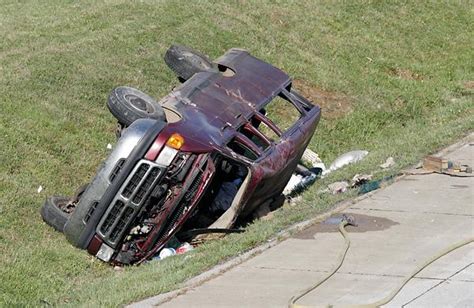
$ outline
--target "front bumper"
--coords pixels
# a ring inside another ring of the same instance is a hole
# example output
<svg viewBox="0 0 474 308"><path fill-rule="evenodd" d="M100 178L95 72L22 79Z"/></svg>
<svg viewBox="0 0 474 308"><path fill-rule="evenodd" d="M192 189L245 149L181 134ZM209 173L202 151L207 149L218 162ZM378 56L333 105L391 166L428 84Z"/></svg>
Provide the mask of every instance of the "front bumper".
<svg viewBox="0 0 474 308"><path fill-rule="evenodd" d="M126 129L116 145L115 148L103 164L87 189L82 196L75 209L65 226L64 233L67 239L75 246L79 248L86 249L95 233L98 225L107 210L119 191L123 186L129 176L153 143L156 137L165 127L166 123L149 119L139 119Z"/></svg>

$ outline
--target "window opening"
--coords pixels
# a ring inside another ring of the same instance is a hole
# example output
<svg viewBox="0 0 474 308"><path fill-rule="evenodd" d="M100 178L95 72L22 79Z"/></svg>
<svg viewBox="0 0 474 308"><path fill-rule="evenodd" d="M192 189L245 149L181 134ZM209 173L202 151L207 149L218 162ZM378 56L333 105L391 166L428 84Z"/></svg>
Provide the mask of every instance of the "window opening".
<svg viewBox="0 0 474 308"><path fill-rule="evenodd" d="M260 110L261 114L267 117L282 131L286 131L292 127L301 117L301 113L295 105L288 99L284 93L281 93L275 97L266 105L264 109Z"/></svg>

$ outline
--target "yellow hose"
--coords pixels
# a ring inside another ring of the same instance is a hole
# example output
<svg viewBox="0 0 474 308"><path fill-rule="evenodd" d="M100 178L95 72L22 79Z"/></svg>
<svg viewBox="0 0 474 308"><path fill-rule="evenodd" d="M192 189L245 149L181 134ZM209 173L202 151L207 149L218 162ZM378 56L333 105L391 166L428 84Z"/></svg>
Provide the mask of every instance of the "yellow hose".
<svg viewBox="0 0 474 308"><path fill-rule="evenodd" d="M299 294L293 297L289 300L288 307L293 308L311 307L312 306L297 305L296 302L297 301L318 287L326 281L335 274L342 265L348 250L350 246L350 242L346 229L345 231L345 226L350 223L344 218L339 224L339 232L343 235L345 243L345 247L340 253L338 259L339 260L336 265L328 275L309 288L305 290Z"/></svg>
<svg viewBox="0 0 474 308"><path fill-rule="evenodd" d="M435 261L453 251L470 243L474 242L474 237L471 237L448 247L433 256L416 269L401 282L398 287L385 297L373 303L345 306L352 308L372 308L379 307L386 304L391 301L412 278L421 271ZM301 308L305 307L308 308L316 306L297 305L296 302L297 301L315 289L335 274L342 265L350 245L350 240L345 228L349 223L344 218L339 225L339 231L345 239L345 248L340 252L337 264L331 272L325 277L309 288L294 296L289 300L288 307L293 308ZM335 307L329 304L323 307Z"/></svg>

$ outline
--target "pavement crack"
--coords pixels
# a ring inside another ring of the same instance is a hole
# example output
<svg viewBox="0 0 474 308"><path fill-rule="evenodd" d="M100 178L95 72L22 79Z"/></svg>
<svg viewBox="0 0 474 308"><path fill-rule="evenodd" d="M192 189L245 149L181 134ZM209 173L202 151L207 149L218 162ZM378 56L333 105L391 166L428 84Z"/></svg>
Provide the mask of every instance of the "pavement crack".
<svg viewBox="0 0 474 308"><path fill-rule="evenodd" d="M287 271L304 272L308 272L323 273L327 273L330 271L320 270L304 269L288 268L272 267L258 266L254 266L251 268L266 270L280 270Z"/></svg>
<svg viewBox="0 0 474 308"><path fill-rule="evenodd" d="M441 280L441 281L425 291L417 296L401 306L404 307L405 307L421 297L439 286L448 281L454 276L458 274L466 269L474 263L470 263L468 264L457 271L453 274L446 278Z"/></svg>
<svg viewBox="0 0 474 308"><path fill-rule="evenodd" d="M252 266L252 268L266 270L280 270L287 271L306 272L323 273L327 273L330 271L324 270L304 269L290 268L274 267L256 266ZM342 272L339 271L335 273L337 274L352 275L363 276L380 277L401 278L406 277L402 275L384 274L369 273L355 272ZM441 280L443 279L431 278L419 278L422 279L426 279Z"/></svg>
<svg viewBox="0 0 474 308"><path fill-rule="evenodd" d="M351 207L348 209L361 210L374 211L389 212L406 213L412 213L414 212L402 210L386 209L369 208L359 207Z"/></svg>

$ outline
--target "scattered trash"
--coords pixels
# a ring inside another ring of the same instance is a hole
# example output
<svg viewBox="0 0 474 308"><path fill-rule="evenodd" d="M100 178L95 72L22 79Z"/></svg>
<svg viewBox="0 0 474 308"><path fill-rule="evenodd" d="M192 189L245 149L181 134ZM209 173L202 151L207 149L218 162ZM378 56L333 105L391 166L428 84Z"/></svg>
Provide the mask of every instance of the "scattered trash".
<svg viewBox="0 0 474 308"><path fill-rule="evenodd" d="M427 156L423 161L423 163L411 170L404 171L404 174L411 175L423 175L436 173L441 174L452 176L461 177L473 177L472 170L471 166L454 161L450 161L446 158L433 156Z"/></svg>
<svg viewBox="0 0 474 308"><path fill-rule="evenodd" d="M132 235L136 235L140 233L139 232L141 228L140 226L136 226L134 227L130 230L130 234Z"/></svg>
<svg viewBox="0 0 474 308"><path fill-rule="evenodd" d="M440 172L449 168L449 163L447 159L444 159L439 157L431 156L426 156L423 162L423 169L432 171L436 171ZM451 166L453 165L451 161Z"/></svg>
<svg viewBox="0 0 474 308"><path fill-rule="evenodd" d="M290 195L290 194L303 179L303 176L298 174L293 173L289 181L285 187L283 191L283 194L286 195Z"/></svg>
<svg viewBox="0 0 474 308"><path fill-rule="evenodd" d="M37 190L37 193L41 193L43 189L44 188L40 185Z"/></svg>
<svg viewBox="0 0 474 308"><path fill-rule="evenodd" d="M438 172L450 171L455 173L458 172L472 173L472 168L468 165L458 163L460 162L450 161L442 157L426 156L423 162L423 169L431 171Z"/></svg>
<svg viewBox="0 0 474 308"><path fill-rule="evenodd" d="M315 182L317 178L322 172L321 168L316 167L309 169L302 165L298 165L295 171L292 175L289 181L285 187L283 193L287 197L295 196L300 193Z"/></svg>
<svg viewBox="0 0 474 308"><path fill-rule="evenodd" d="M390 175L378 180L375 180L364 183L360 186L358 194L360 195L365 194L372 191L380 188L386 183L393 179L396 176L394 175Z"/></svg>
<svg viewBox="0 0 474 308"><path fill-rule="evenodd" d="M176 250L173 248L164 248L160 251L159 255L159 259L161 260L171 256L176 255Z"/></svg>
<svg viewBox="0 0 474 308"><path fill-rule="evenodd" d="M356 187L366 183L372 180L372 174L365 174L359 175L361 174L357 174L353 177L351 187Z"/></svg>
<svg viewBox="0 0 474 308"><path fill-rule="evenodd" d="M345 181L339 181L341 182L336 182L328 185L328 188L331 193L334 194L342 193L346 191L349 186L349 184Z"/></svg>
<svg viewBox="0 0 474 308"><path fill-rule="evenodd" d="M361 186L358 193L359 195L368 193L369 192L380 188L381 186L381 180L376 180L364 184Z"/></svg>
<svg viewBox="0 0 474 308"><path fill-rule="evenodd" d="M344 154L343 154L334 160L334 161L327 170L324 170L322 174L325 175L342 167L355 162L359 161L365 157L369 152L364 150L354 150L356 151L351 151Z"/></svg>
<svg viewBox="0 0 474 308"><path fill-rule="evenodd" d="M114 270L118 272L123 272L124 270L124 268L120 266L114 266Z"/></svg>
<svg viewBox="0 0 474 308"><path fill-rule="evenodd" d="M311 150L307 148L304 152L302 157L302 161L307 163L311 165L313 169L314 168L319 168L323 173L326 169L325 165L323 162L320 158L318 154Z"/></svg>
<svg viewBox="0 0 474 308"><path fill-rule="evenodd" d="M315 182L317 178L317 174L312 173L311 175L304 177L300 183L298 183L298 184L290 194L292 196L299 194Z"/></svg>
<svg viewBox="0 0 474 308"><path fill-rule="evenodd" d="M176 250L176 254L178 254L178 255L186 253L194 249L194 247L190 244L187 242L185 242L179 246Z"/></svg>
<svg viewBox="0 0 474 308"><path fill-rule="evenodd" d="M112 145L110 143L108 144L107 145L107 149L110 149L108 150L112 149Z"/></svg>
<svg viewBox="0 0 474 308"><path fill-rule="evenodd" d="M152 227L148 225L145 225L140 228L140 232L143 234L146 234L150 232L152 228Z"/></svg>
<svg viewBox="0 0 474 308"><path fill-rule="evenodd" d="M388 157L386 161L384 162L386 163L381 164L380 167L384 169L390 168L391 167L395 165L395 161L393 157Z"/></svg>
<svg viewBox="0 0 474 308"><path fill-rule="evenodd" d="M171 256L176 255L184 254L194 249L193 245L189 244L191 243L185 242L181 243L177 238L173 236L168 243L167 247L163 248L158 254L153 257L153 260L161 260Z"/></svg>

